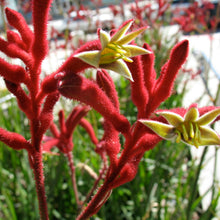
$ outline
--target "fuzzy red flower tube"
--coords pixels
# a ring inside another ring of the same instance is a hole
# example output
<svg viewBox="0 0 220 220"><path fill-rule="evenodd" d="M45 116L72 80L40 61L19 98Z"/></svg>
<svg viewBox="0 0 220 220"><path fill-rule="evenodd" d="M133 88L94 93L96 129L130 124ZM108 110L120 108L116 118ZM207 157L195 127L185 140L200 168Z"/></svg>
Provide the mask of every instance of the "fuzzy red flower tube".
<svg viewBox="0 0 220 220"><path fill-rule="evenodd" d="M92 107L109 120L114 124L117 130L123 133L125 133L129 131L130 127L130 125L128 121L124 116L120 114L114 105L109 98L99 86L94 82L80 75L76 74L72 74L72 76L70 77L65 78L60 82L59 87L59 91L63 96L74 99L78 100Z"/></svg>

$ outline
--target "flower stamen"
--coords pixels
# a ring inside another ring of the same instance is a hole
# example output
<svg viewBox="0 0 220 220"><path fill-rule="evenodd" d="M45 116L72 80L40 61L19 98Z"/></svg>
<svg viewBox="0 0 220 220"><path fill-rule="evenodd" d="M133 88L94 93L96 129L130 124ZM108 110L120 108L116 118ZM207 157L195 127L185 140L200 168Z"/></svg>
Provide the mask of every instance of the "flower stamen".
<svg viewBox="0 0 220 220"><path fill-rule="evenodd" d="M101 53L101 55L99 65L104 64L108 64L117 61L118 59L122 59L128 62L133 62L133 60L129 58L130 54L129 52L124 46L116 44L117 43L109 43L106 47Z"/></svg>
<svg viewBox="0 0 220 220"><path fill-rule="evenodd" d="M189 137L193 139L195 136L194 128L192 122L189 122Z"/></svg>
<svg viewBox="0 0 220 220"><path fill-rule="evenodd" d="M182 132L183 137L185 141L188 141L189 140L189 136L186 128L184 124L181 124Z"/></svg>

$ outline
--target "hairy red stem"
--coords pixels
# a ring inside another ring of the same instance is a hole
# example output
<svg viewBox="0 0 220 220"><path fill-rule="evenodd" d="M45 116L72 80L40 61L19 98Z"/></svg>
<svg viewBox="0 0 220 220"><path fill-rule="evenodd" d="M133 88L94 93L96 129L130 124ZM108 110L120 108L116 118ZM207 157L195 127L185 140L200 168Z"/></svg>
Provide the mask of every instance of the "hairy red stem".
<svg viewBox="0 0 220 220"><path fill-rule="evenodd" d="M37 192L39 208L40 212L40 219L43 220L49 220L47 208L47 204L45 190L44 181L43 168L42 157L42 153L40 152L34 153L36 154L31 155L31 163L32 161L31 167L32 165L35 180L36 192Z"/></svg>
<svg viewBox="0 0 220 220"><path fill-rule="evenodd" d="M107 169L108 169L107 164L107 160L106 155L104 155L103 160L103 166L99 173L99 175L95 182L90 191L87 195L85 200L84 201L82 205L86 203L91 197L98 186L99 182L103 179Z"/></svg>
<svg viewBox="0 0 220 220"><path fill-rule="evenodd" d="M122 156L121 156L117 167L114 167L114 168L111 173L111 167L107 170L109 171L109 175L105 180L105 181L98 191L94 196L90 202L89 202L87 207L85 209L77 218L77 220L83 220L87 219L93 215L98 212L101 207L107 200L108 196L109 196L112 189L113 183L114 181L118 176L123 167L125 166L127 162L126 158L128 154L127 154L129 151L129 145L133 143L130 138L129 140L127 139L128 143L124 145L127 145L126 150L127 153L123 152Z"/></svg>
<svg viewBox="0 0 220 220"><path fill-rule="evenodd" d="M80 210L81 208L81 203L79 199L77 186L75 172L75 168L74 163L73 156L71 151L68 152L64 155L66 156L68 160L68 164L70 169L72 182L74 192L77 205L77 209Z"/></svg>

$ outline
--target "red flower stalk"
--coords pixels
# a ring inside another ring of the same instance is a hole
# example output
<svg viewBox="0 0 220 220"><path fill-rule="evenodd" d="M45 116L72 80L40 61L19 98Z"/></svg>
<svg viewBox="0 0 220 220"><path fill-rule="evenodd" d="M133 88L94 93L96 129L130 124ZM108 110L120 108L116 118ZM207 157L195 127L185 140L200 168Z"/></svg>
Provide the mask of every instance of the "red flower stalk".
<svg viewBox="0 0 220 220"><path fill-rule="evenodd" d="M39 204L40 216L42 220L48 219L47 206L44 185L44 181L42 159L42 149L41 144L43 135L49 127L53 117L52 111L55 104L59 98L59 95L57 91L47 94L43 97L38 95L41 93L40 75L41 71L41 63L47 53L47 21L51 0L33 0L33 7L34 33L29 27L21 14L11 9L6 8L5 12L9 24L19 32L17 33L14 31L7 31L7 41L0 37L0 50L9 57L14 58L19 58L26 65L26 69L21 66L11 64L0 58L0 74L5 80L6 85L9 91L14 94L17 100L19 108L24 112L29 120L30 125L31 141L26 141L21 135L0 129L0 140L12 148L17 150L24 149L28 151L30 165L33 170L35 178L36 188ZM25 91L21 83L26 86L27 90Z"/></svg>
<svg viewBox="0 0 220 220"><path fill-rule="evenodd" d="M147 111L147 115L149 116L151 112L153 112L160 104L162 102L170 96L171 94L174 82L179 70L185 61L188 54L189 49L188 44L189 44L187 40L184 40L179 43L173 48L171 52L170 59L162 68L161 74L159 78L156 80L153 92L151 98L148 103L146 111Z"/></svg>
<svg viewBox="0 0 220 220"><path fill-rule="evenodd" d="M81 123L81 122L82 118L86 115L89 110L90 109L86 106L82 107L75 107L72 111L70 115L68 117L66 121L65 120L64 116L64 112L62 109L59 113L59 123L60 131L59 131L54 123L51 124L50 129L54 137L55 138L50 139L44 143L44 151L50 152L50 149L56 145L60 151L64 154L67 154L68 152L72 152L73 146L72 135L74 131L76 126ZM88 130L91 129L85 121L82 122L82 123ZM94 133L93 131L89 131L90 134ZM93 140L97 141L95 139L93 136Z"/></svg>
<svg viewBox="0 0 220 220"><path fill-rule="evenodd" d="M51 149L52 148L56 146L67 158L69 167L71 172L71 177L77 205L77 208L80 210L83 203L79 200L78 191L76 182L74 161L72 151L74 146L73 143L72 136L75 129L75 128L78 124L84 127L88 133L93 143L97 145L98 141L96 137L93 129L91 125L87 120L83 119L83 118L87 113L90 109L86 106L82 106L84 107L76 106L72 111L68 117L66 121L65 120L64 116L64 112L62 109L59 113L59 122L60 132L54 123L51 124L50 129L54 137L55 138L51 138L47 137L45 139L46 141L43 146L43 150L44 152L48 152L52 154Z"/></svg>

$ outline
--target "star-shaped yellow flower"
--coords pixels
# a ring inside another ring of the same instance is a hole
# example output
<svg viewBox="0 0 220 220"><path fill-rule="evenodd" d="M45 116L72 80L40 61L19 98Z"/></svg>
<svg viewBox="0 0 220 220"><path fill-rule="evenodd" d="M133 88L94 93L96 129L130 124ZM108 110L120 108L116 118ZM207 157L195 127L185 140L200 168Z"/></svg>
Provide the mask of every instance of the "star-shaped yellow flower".
<svg viewBox="0 0 220 220"><path fill-rule="evenodd" d="M200 117L199 116L199 112L197 108L193 107L188 110L183 119L183 117L175 113L166 111L157 113L162 116L167 120L169 124L162 123L157 121L149 120L138 120L141 122L160 136L165 139L170 140L174 140L178 143L181 141L191 146L193 145L197 148L203 145L220 145L220 138L214 130L206 126L207 125L214 121L216 117L220 115L220 108L210 111Z"/></svg>
<svg viewBox="0 0 220 220"><path fill-rule="evenodd" d="M122 75L127 78L133 81L131 73L125 62L133 62L132 57L149 53L151 52L141 47L133 45L127 45L132 41L148 27L144 27L128 34L126 33L134 21L132 20L125 22L123 26L111 37L108 33L102 30L99 30L99 36L101 44L101 50L97 50L82 52L74 56L79 58L83 61L97 68L101 68L111 70Z"/></svg>

